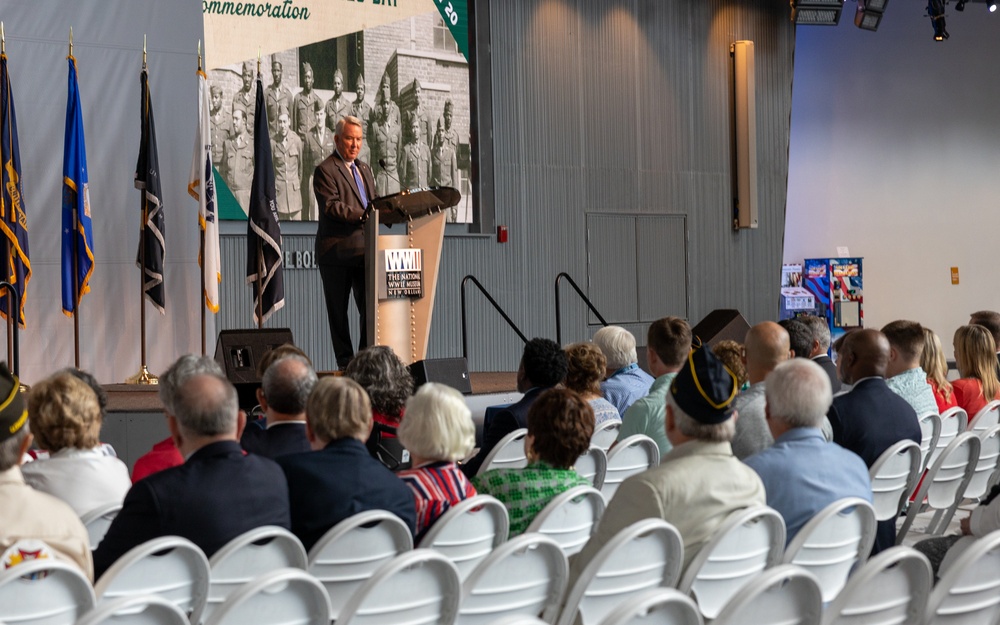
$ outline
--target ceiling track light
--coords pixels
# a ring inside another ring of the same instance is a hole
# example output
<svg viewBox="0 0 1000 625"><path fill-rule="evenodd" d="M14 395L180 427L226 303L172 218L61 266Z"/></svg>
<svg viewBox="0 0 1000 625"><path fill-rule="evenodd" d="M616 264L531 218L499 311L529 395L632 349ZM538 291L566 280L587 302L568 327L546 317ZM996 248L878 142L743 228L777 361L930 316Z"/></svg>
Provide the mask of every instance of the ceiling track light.
<svg viewBox="0 0 1000 625"><path fill-rule="evenodd" d="M877 30L881 22L888 0L857 0L857 9L855 17L855 25L861 29L873 31Z"/></svg>
<svg viewBox="0 0 1000 625"><path fill-rule="evenodd" d="M791 20L798 25L836 25L839 21L844 2L844 0L789 0L791 11Z"/></svg>
<svg viewBox="0 0 1000 625"><path fill-rule="evenodd" d="M986 0L986 5L988 12L992 13L997 11L997 4L996 0Z"/></svg>

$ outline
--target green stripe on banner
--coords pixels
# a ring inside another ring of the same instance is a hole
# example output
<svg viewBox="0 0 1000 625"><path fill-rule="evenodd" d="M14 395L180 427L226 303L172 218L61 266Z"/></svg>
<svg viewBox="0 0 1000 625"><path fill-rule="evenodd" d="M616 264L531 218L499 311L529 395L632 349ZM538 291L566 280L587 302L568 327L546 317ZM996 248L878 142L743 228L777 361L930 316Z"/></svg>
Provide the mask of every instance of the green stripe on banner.
<svg viewBox="0 0 1000 625"><path fill-rule="evenodd" d="M436 0L436 5L444 21L456 42L460 52L469 60L469 25L467 0Z"/></svg>

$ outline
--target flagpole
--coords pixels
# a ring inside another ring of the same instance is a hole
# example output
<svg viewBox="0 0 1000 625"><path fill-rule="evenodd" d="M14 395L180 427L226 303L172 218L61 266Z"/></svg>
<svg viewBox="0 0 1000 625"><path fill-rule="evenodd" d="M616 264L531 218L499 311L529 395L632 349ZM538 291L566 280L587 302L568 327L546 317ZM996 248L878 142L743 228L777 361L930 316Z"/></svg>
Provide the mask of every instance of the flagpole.
<svg viewBox="0 0 1000 625"><path fill-rule="evenodd" d="M78 259L79 237L79 214L76 206L74 204L73 211L73 226L74 226L72 263L74 308L73 312L74 328L74 358L75 368L80 369L79 313L81 301L79 290ZM69 33L69 57L73 58L73 32L71 25Z"/></svg>
<svg viewBox="0 0 1000 625"><path fill-rule="evenodd" d="M265 268L265 264L264 260L262 242L260 238L257 239L257 261L258 265L257 272L257 315L258 329L262 329L263 323L263 296L264 298L262 276Z"/></svg>
<svg viewBox="0 0 1000 625"><path fill-rule="evenodd" d="M201 292L203 299L207 291L207 283L205 273L206 256L205 237L205 228L200 228L200 252L199 256L202 265L201 278ZM208 304L205 300L201 307L201 348L203 356L207 354L207 314L206 309ZM201 39L198 42L198 53L197 57L198 65L198 72L203 72L201 45ZM204 181L202 193L207 192L207 181Z"/></svg>
<svg viewBox="0 0 1000 625"><path fill-rule="evenodd" d="M14 370L15 375L19 375L14 365L14 351L13 347L14 331L13 325L11 322L15 303L13 290L8 287L8 318L7 331L8 363ZM5 56L5 34L3 21L0 21L0 55ZM20 314L18 314L18 321L20 318Z"/></svg>

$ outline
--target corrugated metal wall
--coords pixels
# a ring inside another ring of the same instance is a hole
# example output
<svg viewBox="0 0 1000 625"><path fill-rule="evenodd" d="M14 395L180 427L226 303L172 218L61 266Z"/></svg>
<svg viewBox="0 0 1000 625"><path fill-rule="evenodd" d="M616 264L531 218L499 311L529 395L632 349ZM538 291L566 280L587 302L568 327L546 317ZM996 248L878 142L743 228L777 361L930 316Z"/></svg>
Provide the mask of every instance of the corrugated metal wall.
<svg viewBox="0 0 1000 625"><path fill-rule="evenodd" d="M634 311L633 323L623 323L643 340L648 321L664 315L686 313L693 323L715 308L738 308L751 322L776 317L783 232L794 35L786 3L769 0L478 0L476 10L490 20L496 224L507 225L511 241L500 245L490 236L447 236L438 293L430 357L461 356L460 282L466 274L476 275L527 335L555 337L554 281L559 272L568 272L583 289L615 284L614 291L592 292L594 300L607 302L606 318ZM760 229L735 233L731 228L731 74L729 43L743 38L755 41ZM289 305L268 325L288 325L322 368L333 364L318 272L302 270L285 279ZM481 295L469 289L470 369L478 371L516 369L521 343ZM586 339L596 330L586 306L564 284L562 306L563 342ZM245 260L242 241L225 241L224 263L241 269ZM248 310L249 290L231 279L223 297ZM220 328L249 326L249 314L219 318ZM310 236L285 236L287 249L310 250ZM619 242L624 247L619 258L613 252Z"/></svg>

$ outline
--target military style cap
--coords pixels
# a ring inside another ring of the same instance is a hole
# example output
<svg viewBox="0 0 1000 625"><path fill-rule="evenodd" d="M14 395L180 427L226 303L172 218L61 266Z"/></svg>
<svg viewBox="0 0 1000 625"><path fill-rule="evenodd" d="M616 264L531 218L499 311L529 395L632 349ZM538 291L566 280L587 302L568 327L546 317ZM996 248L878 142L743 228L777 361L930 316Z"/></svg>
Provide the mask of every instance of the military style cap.
<svg viewBox="0 0 1000 625"><path fill-rule="evenodd" d="M9 439L18 433L27 423L27 412L24 398L20 391L20 383L17 377L11 374L5 362L0 362L0 442Z"/></svg>
<svg viewBox="0 0 1000 625"><path fill-rule="evenodd" d="M686 362L671 384L670 393L681 410L695 420L706 425L722 423L732 415L732 403L738 391L736 378L707 347L700 346L690 352Z"/></svg>

